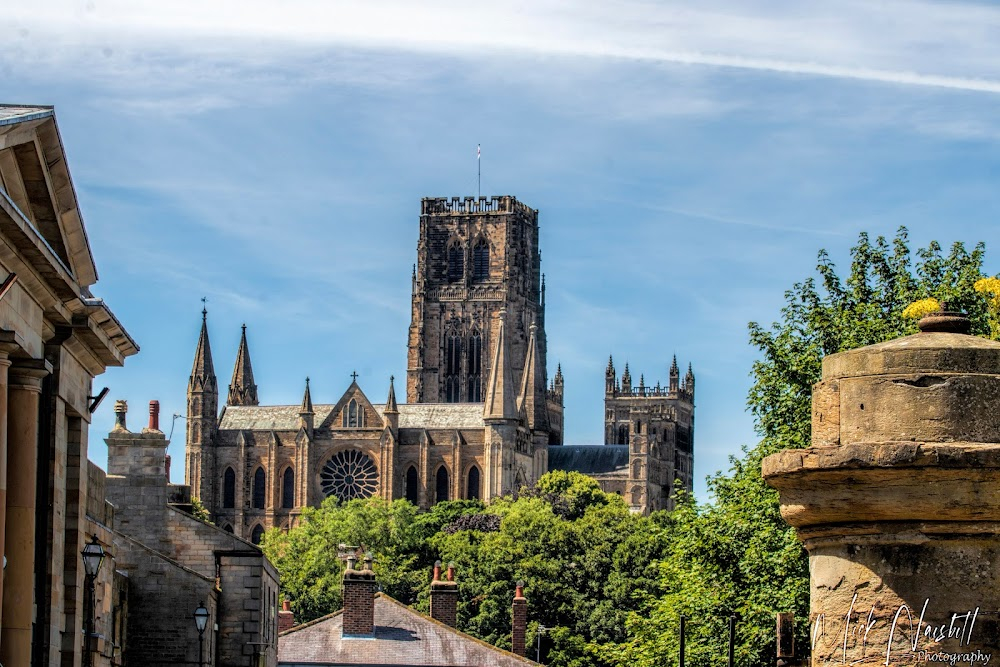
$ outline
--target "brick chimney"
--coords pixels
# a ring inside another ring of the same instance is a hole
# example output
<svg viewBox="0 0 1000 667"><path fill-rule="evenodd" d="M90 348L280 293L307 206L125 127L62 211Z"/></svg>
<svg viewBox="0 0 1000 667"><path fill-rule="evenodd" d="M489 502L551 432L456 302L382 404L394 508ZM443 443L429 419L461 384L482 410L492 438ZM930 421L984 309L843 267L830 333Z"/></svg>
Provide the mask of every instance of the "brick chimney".
<svg viewBox="0 0 1000 667"><path fill-rule="evenodd" d="M277 621L278 627L278 632L280 633L290 629L295 626L295 622L294 615L290 608L290 602L286 599L282 599L282 608L278 613L278 617Z"/></svg>
<svg viewBox="0 0 1000 667"><path fill-rule="evenodd" d="M363 561L364 569L355 569L355 558L348 558L348 564L343 577L343 600L344 604L342 634L343 638L374 638L375 634L374 613L374 596L376 588L375 574L372 570L372 560L369 553Z"/></svg>
<svg viewBox="0 0 1000 667"><path fill-rule="evenodd" d="M441 580L441 561L436 561L434 568L433 581L431 582L430 599L430 607L431 617L452 627L457 627L457 608L458 590L454 572L454 564L450 562L447 568L446 580Z"/></svg>
<svg viewBox="0 0 1000 667"><path fill-rule="evenodd" d="M518 581L516 585L516 590L512 605L512 652L521 656L526 656L527 601L523 593L523 581Z"/></svg>

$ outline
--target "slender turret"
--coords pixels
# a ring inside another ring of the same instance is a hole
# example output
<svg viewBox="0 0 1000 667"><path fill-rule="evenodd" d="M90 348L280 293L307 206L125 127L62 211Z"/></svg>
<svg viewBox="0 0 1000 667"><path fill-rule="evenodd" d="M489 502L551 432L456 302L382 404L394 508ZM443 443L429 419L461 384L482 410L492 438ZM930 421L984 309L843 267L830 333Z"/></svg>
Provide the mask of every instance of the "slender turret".
<svg viewBox="0 0 1000 667"><path fill-rule="evenodd" d="M252 366L246 336L246 326L245 323L242 327L242 333L231 383L229 387L227 405L255 406L259 405L257 390L257 386L254 382Z"/></svg>
<svg viewBox="0 0 1000 667"><path fill-rule="evenodd" d="M207 328L207 310L203 308L203 319L187 393L186 481L191 487L192 496L200 498L209 508L214 508L214 498L207 497L214 488L214 439L217 428L218 406L218 389Z"/></svg>

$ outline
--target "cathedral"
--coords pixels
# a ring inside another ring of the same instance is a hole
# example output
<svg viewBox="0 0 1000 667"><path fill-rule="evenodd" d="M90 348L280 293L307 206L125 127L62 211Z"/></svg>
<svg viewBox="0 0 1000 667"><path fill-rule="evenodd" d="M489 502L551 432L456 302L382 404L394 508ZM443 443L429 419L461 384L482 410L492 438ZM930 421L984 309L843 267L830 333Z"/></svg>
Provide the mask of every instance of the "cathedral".
<svg viewBox="0 0 1000 667"><path fill-rule="evenodd" d="M408 363L404 403L397 403L395 379L389 377L384 402L374 403L354 378L335 404L313 404L307 377L300 405L260 406L244 327L231 380L221 412L205 309L188 388L186 459L186 480L218 525L256 543L266 528L293 526L304 507L317 506L331 494L342 500L375 496L390 500L403 497L423 508L448 499L489 499L518 491L551 469L573 469L593 475L605 490L620 493L638 513L670 507L674 485L691 490L694 378L691 369L680 384L675 359L668 388L632 387L627 368L619 384L609 362L605 445L568 446L563 443L563 378L561 368L548 381L545 324L545 285L538 245L538 212L511 196L422 199L417 259L412 276L412 318L408 336Z"/></svg>

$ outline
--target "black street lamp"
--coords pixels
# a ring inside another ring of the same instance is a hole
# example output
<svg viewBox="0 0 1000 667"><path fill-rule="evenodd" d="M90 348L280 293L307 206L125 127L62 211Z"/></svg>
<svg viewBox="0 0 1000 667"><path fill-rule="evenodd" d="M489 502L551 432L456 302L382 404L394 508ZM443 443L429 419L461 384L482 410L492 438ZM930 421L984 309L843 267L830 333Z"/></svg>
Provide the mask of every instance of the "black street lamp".
<svg viewBox="0 0 1000 667"><path fill-rule="evenodd" d="M203 667L204 663L204 647L203 636L207 626L210 615L209 611L205 606L203 602L200 602L198 607L193 614L199 635L199 667Z"/></svg>
<svg viewBox="0 0 1000 667"><path fill-rule="evenodd" d="M106 554L96 535L93 535L91 542L87 543L81 553L84 562L85 576L89 600L83 649L83 667L93 667L93 657L91 651L91 639L95 632L94 628L96 611L95 580Z"/></svg>

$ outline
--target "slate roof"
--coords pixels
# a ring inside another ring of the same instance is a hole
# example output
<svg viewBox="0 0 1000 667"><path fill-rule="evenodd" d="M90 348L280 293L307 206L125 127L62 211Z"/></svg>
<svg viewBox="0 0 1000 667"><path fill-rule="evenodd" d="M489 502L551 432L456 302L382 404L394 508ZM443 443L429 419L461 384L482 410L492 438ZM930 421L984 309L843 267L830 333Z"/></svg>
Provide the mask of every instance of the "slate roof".
<svg viewBox="0 0 1000 667"><path fill-rule="evenodd" d="M52 107L0 104L0 126L15 123L51 116L54 112Z"/></svg>
<svg viewBox="0 0 1000 667"><path fill-rule="evenodd" d="M454 403L450 404L402 404L398 405L400 429L481 429L485 427L483 419L483 407L481 403ZM219 426L220 430L259 430L298 431L299 405L276 406L231 406L226 407ZM326 420L336 405L314 405L315 423L319 424ZM382 416L385 405L375 403L374 408Z"/></svg>
<svg viewBox="0 0 1000 667"><path fill-rule="evenodd" d="M375 638L342 638L342 610L279 634L278 645L278 667L309 667L342 665L361 666L391 665L395 666L494 667L524 667L538 663L495 647L411 609L390 597L380 593L375 596Z"/></svg>
<svg viewBox="0 0 1000 667"><path fill-rule="evenodd" d="M627 445L561 445L548 447L548 464L549 470L560 470L575 471L591 475L604 473L627 472L629 461L629 449Z"/></svg>

